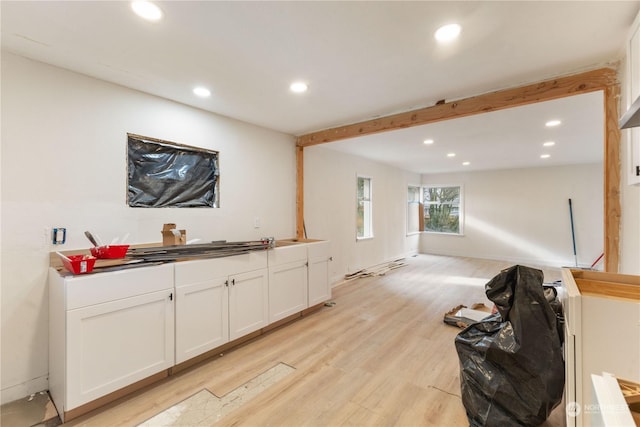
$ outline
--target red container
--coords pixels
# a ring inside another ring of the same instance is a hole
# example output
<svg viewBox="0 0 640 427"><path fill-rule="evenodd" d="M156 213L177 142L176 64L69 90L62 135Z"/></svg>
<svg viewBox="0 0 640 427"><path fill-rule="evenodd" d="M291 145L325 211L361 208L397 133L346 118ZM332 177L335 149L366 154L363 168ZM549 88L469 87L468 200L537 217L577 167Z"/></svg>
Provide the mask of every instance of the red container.
<svg viewBox="0 0 640 427"><path fill-rule="evenodd" d="M124 258L130 245L108 245L95 247L90 248L91 254L99 259L111 259Z"/></svg>
<svg viewBox="0 0 640 427"><path fill-rule="evenodd" d="M61 258L63 264L66 269L74 274L81 274L90 273L93 269L96 259L95 257L87 255L68 255L68 260L64 258Z"/></svg>

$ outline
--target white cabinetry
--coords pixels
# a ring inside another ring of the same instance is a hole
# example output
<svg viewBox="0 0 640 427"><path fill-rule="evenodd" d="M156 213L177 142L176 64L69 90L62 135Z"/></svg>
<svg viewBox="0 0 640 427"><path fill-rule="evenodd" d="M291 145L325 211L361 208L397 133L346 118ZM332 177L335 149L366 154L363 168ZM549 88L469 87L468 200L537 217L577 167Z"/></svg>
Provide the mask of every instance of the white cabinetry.
<svg viewBox="0 0 640 427"><path fill-rule="evenodd" d="M627 50L627 58L628 64L627 68L628 96L628 105L630 105L635 101L640 99L640 12L636 17L629 34ZM635 127L628 130L628 155L629 161L627 166L628 174L628 184L640 184L640 127Z"/></svg>
<svg viewBox="0 0 640 427"><path fill-rule="evenodd" d="M250 333L258 330L268 325L268 273L266 268L262 269L234 275L230 277L229 290L229 314L230 340L234 340Z"/></svg>
<svg viewBox="0 0 640 427"><path fill-rule="evenodd" d="M180 363L229 342L228 317L228 277L215 277L215 270L208 268L209 261L196 261L184 268L182 264L176 266L176 363ZM181 276L189 274L194 277L200 273L205 277L197 278L186 278Z"/></svg>
<svg viewBox="0 0 640 427"><path fill-rule="evenodd" d="M308 258L308 306L310 307L328 300L331 298L331 288L329 276L329 263L332 259L330 255L330 243L327 241L321 241L307 244Z"/></svg>
<svg viewBox="0 0 640 427"><path fill-rule="evenodd" d="M565 315L565 403L570 404L578 404L579 411L567 412L567 426L571 427L596 425L598 416L598 403L593 392L591 375L608 372L626 380L640 382L640 276L636 276L588 271L563 269L562 278L565 289L563 304Z"/></svg>
<svg viewBox="0 0 640 427"><path fill-rule="evenodd" d="M306 245L299 244L290 246L278 247L269 251L269 322L272 323L299 312L307 308L308 281L307 274L307 250Z"/></svg>
<svg viewBox="0 0 640 427"><path fill-rule="evenodd" d="M50 394L62 418L68 411L169 368L174 365L174 348L173 265L157 266L83 276L62 277L53 269L50 274Z"/></svg>
<svg viewBox="0 0 640 427"><path fill-rule="evenodd" d="M180 262L175 264L176 308L176 363L180 363L220 346L230 341L257 330L267 325L267 298L268 294L267 263L267 256L265 252L252 252L246 254L222 258Z"/></svg>
<svg viewBox="0 0 640 427"><path fill-rule="evenodd" d="M180 262L75 276L59 273L55 268L50 268L49 279L50 317L49 388L52 399L63 420L75 417L95 407L97 398L103 403L121 395L123 387L130 391L169 374L168 368L198 356L329 299L331 295L328 270L329 242L313 241L289 245L265 251L255 251L233 256Z"/></svg>

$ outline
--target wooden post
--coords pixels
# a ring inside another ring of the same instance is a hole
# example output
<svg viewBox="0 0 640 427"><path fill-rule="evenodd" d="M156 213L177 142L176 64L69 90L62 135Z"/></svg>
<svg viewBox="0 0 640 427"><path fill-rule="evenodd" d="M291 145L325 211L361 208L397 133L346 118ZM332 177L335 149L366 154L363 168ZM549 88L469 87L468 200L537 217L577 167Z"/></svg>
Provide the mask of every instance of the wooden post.
<svg viewBox="0 0 640 427"><path fill-rule="evenodd" d="M619 242L621 218L620 187L620 136L618 107L620 91L620 85L609 85L604 91L605 136L604 145L604 271L617 274L619 267Z"/></svg>
<svg viewBox="0 0 640 427"><path fill-rule="evenodd" d="M297 174L296 195L296 239L305 239L304 224L304 147L300 146L296 146L296 170Z"/></svg>

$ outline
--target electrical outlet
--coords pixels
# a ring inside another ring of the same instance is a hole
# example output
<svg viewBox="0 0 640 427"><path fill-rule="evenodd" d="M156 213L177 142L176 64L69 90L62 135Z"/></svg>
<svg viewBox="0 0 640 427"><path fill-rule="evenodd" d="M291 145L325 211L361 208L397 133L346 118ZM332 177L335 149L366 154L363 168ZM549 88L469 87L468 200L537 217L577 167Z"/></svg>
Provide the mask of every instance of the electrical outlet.
<svg viewBox="0 0 640 427"><path fill-rule="evenodd" d="M66 228L59 227L57 228L53 228L52 235L52 243L55 245L61 245L65 243L66 241Z"/></svg>

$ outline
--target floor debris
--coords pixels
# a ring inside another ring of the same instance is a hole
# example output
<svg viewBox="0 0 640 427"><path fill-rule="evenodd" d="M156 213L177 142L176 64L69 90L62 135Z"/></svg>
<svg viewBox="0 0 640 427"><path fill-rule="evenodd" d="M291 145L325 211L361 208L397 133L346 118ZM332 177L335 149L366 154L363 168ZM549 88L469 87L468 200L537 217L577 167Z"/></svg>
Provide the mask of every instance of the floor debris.
<svg viewBox="0 0 640 427"><path fill-rule="evenodd" d="M408 265L400 259L391 262L376 266L366 269L359 270L353 273L347 274L345 276L345 280L351 280L366 277L381 276L392 270Z"/></svg>
<svg viewBox="0 0 640 427"><path fill-rule="evenodd" d="M471 324L479 321L492 314L491 310L483 303L475 303L469 308L464 305L458 305L445 314L443 319L444 323L464 329Z"/></svg>

